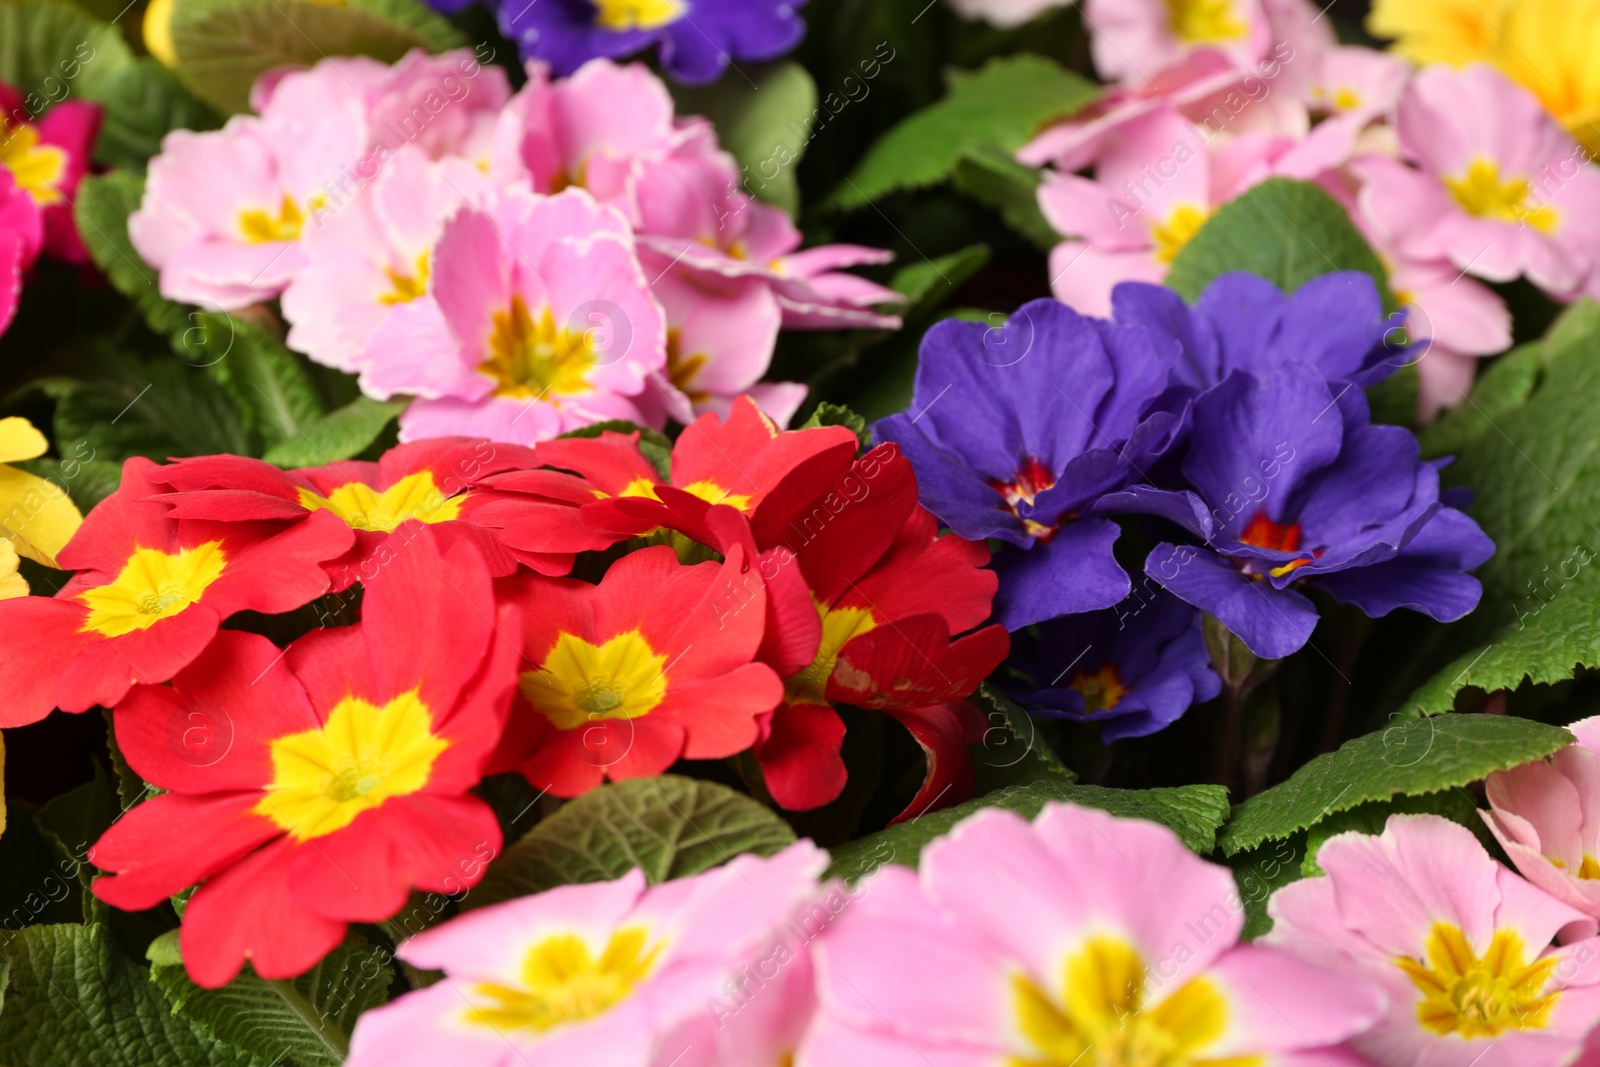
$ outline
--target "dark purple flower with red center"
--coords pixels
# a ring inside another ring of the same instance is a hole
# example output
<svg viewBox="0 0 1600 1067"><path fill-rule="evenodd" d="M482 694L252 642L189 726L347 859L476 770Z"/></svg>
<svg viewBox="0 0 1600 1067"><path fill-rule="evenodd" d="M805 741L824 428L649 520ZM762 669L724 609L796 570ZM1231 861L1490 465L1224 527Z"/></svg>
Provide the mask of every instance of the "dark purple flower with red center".
<svg viewBox="0 0 1600 1067"><path fill-rule="evenodd" d="M1137 485L1104 500L1101 506L1165 516L1197 536L1205 545L1162 543L1146 558L1145 573L1178 597L1216 617L1258 656L1275 660L1302 648L1316 626L1318 610L1301 589L1318 588L1376 618L1403 606L1448 623L1473 610L1481 595L1481 584L1466 573L1492 556L1495 545L1468 516L1440 501L1438 465L1421 460L1417 439L1405 428L1372 424L1363 392L1341 387L1308 362L1289 361L1262 379L1238 370L1194 401L1191 443L1181 471L1192 488L1171 492Z"/></svg>
<svg viewBox="0 0 1600 1067"><path fill-rule="evenodd" d="M1061 618L1042 624L1032 634L1015 636L1009 665L1015 676L1004 685L1033 713L1098 725L1103 742L1152 734L1171 724L1193 705L1216 697L1222 682L1212 668L1201 631L1202 616L1197 610L1147 582L1146 587L1112 609Z"/></svg>
<svg viewBox="0 0 1600 1067"><path fill-rule="evenodd" d="M878 440L896 442L916 470L923 505L962 538L1009 542L993 561L1001 583L995 607L997 620L1012 631L1059 615L1109 608L1127 596L1132 584L1112 554L1120 529L1096 509L1102 497L1142 479L1142 468L1171 436L1175 415L1147 412L1166 387L1179 345L1137 327L1086 318L1055 300L1026 303L1002 328L949 319L936 325L924 337L911 410L882 420L873 428Z"/></svg>

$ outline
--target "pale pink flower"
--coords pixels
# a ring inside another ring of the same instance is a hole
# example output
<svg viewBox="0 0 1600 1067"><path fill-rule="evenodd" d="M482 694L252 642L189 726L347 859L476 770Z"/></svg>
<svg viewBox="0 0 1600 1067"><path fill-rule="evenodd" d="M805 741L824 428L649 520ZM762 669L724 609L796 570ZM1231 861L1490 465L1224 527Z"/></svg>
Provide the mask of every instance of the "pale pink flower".
<svg viewBox="0 0 1600 1067"><path fill-rule="evenodd" d="M462 208L447 222L430 258L430 299L398 304L372 338L360 385L370 397L416 396L400 420L402 440L462 434L527 445L600 420L642 418L638 399L655 373L666 367L666 326L638 262L625 218L578 189L549 198L514 189L506 191L491 210Z"/></svg>
<svg viewBox="0 0 1600 1067"><path fill-rule="evenodd" d="M1122 128L1117 144L1102 153L1095 181L1070 174L1048 173L1038 195L1041 209L1054 228L1068 238L1054 249L1049 260L1054 294L1087 316L1108 316L1111 290L1121 281L1161 282L1179 251L1194 236L1216 208L1271 171L1265 164L1280 147L1278 139L1249 137L1209 143L1200 131L1170 108L1164 108Z"/></svg>
<svg viewBox="0 0 1600 1067"><path fill-rule="evenodd" d="M1600 178L1581 149L1530 93L1487 66L1475 65L1460 71L1441 66L1424 69L1409 83L1399 107L1397 122L1401 151L1416 167L1378 156L1361 160L1356 169L1365 182L1359 195L1363 213L1407 255L1417 259L1449 258L1458 268L1493 281L1507 281L1522 274L1554 296L1572 295L1589 278L1600 237Z"/></svg>
<svg viewBox="0 0 1600 1067"><path fill-rule="evenodd" d="M235 116L221 131L198 133L178 129L164 137L161 154L151 160L143 202L129 217L129 236L142 257L160 272L160 293L170 299L221 309L238 308L276 296L306 263L301 242L312 214L328 204L323 185L357 162L364 139L364 119L352 105L330 102L317 117L268 122L249 116Z"/></svg>
<svg viewBox="0 0 1600 1067"><path fill-rule="evenodd" d="M282 295L283 312L290 325L287 342L317 362L350 373L360 373L371 361L370 340L398 308L417 300L429 300L430 256L447 220L466 199L466 190L476 190L486 199L487 192L471 181L473 170L430 161L419 148L406 145L359 195L349 198L341 208L326 207L316 210L301 243L305 264Z"/></svg>
<svg viewBox="0 0 1600 1067"><path fill-rule="evenodd" d="M1490 775L1485 783L1490 810L1479 813L1520 872L1535 885L1592 918L1600 920L1600 717L1585 719L1568 727L1578 742L1546 758ZM1572 932L1586 935L1594 932L1595 922L1588 922L1585 929Z"/></svg>
<svg viewBox="0 0 1600 1067"><path fill-rule="evenodd" d="M817 947L820 1013L795 1066L990 1067L1001 1064L1154 1062L1158 1048L1170 1063L1227 1062L1321 1064L1324 1049L1349 1039L1382 1016L1383 997L1370 983L1343 977L1273 948L1238 944L1244 907L1229 870L1197 858L1165 827L1069 805L1050 804L1032 825L1013 813L988 808L924 850L919 875L898 866L883 867L858 888L859 900L843 911Z"/></svg>
<svg viewBox="0 0 1600 1067"><path fill-rule="evenodd" d="M1091 34L1091 52L1097 72L1108 81L1136 85L1148 83L1155 74L1177 64L1199 50L1221 53L1235 69L1251 68L1268 52L1272 35L1261 0L1084 0L1084 21Z"/></svg>
<svg viewBox="0 0 1600 1067"><path fill-rule="evenodd" d="M815 880L828 861L825 852L803 841L767 860L748 854L703 874L649 888L638 869L615 881L565 886L471 912L402 943L397 954L415 967L445 972L441 981L361 1015L351 1041L349 1067L569 1067L579 1064L613 1067L777 1067L785 1063L807 1021L805 946L784 952L819 893Z"/></svg>
<svg viewBox="0 0 1600 1067"><path fill-rule="evenodd" d="M1374 1029L1352 1038L1349 1045L1381 1067L1552 1067L1569 1062L1600 1017L1600 943L1592 939L1552 949L1555 935L1586 917L1495 862L1469 829L1439 816L1392 816L1380 837L1348 832L1327 840L1316 855L1325 875L1293 883L1275 893L1268 908L1276 924L1266 941L1333 970L1351 982L1377 982L1388 992L1388 1014Z"/></svg>
<svg viewBox="0 0 1600 1067"><path fill-rule="evenodd" d="M1357 46L1337 46L1325 50L1320 67L1306 89L1306 100L1319 112L1332 116L1358 116L1362 122L1392 118L1412 73L1412 68L1402 60L1388 53Z"/></svg>
<svg viewBox="0 0 1600 1067"><path fill-rule="evenodd" d="M970 20L982 20L1002 28L1013 28L1021 26L1051 10L1070 6L1075 0L949 0L950 6L963 18Z"/></svg>

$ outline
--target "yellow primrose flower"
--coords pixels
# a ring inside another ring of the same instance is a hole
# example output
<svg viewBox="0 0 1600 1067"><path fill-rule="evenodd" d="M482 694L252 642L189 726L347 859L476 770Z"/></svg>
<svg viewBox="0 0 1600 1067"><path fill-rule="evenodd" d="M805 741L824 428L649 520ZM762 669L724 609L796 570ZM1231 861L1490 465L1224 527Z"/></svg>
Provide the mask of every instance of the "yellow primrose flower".
<svg viewBox="0 0 1600 1067"><path fill-rule="evenodd" d="M177 59L171 28L176 0L150 0L143 19L143 35L145 47L151 56L169 68L176 67Z"/></svg>
<svg viewBox="0 0 1600 1067"><path fill-rule="evenodd" d="M1459 67L1476 62L1487 62L1536 95L1546 109L1591 153L1600 153L1600 0L1376 0L1366 26L1374 35L1393 39L1392 50L1420 64L1441 63Z"/></svg>
<svg viewBox="0 0 1600 1067"><path fill-rule="evenodd" d="M56 554L67 544L82 522L82 516L63 488L52 482L6 464L41 456L49 448L46 438L24 418L0 418L0 536L12 554L26 557L47 566L56 567ZM0 559L0 594L13 595L7 591L23 581L16 573L15 559L6 571L4 557Z"/></svg>

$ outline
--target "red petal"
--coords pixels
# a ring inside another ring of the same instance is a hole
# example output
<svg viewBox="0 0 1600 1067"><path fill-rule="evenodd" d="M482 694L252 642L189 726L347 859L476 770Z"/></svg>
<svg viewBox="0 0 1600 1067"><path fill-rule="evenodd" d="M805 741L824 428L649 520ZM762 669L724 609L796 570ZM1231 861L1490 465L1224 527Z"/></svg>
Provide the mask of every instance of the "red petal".
<svg viewBox="0 0 1600 1067"><path fill-rule="evenodd" d="M923 784L907 808L891 821L891 825L915 818L934 810L970 799L973 789L973 773L967 736L967 724L964 717L945 704L919 708L893 708L885 710L908 729L923 749L926 757L927 770Z"/></svg>
<svg viewBox="0 0 1600 1067"><path fill-rule="evenodd" d="M778 708L772 720L770 736L755 749L768 790L779 805L790 810L809 810L830 802L842 792L847 780L847 772L840 753L846 727L831 705L785 704Z"/></svg>
<svg viewBox="0 0 1600 1067"><path fill-rule="evenodd" d="M162 619L148 628L117 637L87 641L69 663L61 678L56 700L64 711L80 712L97 705L111 708L120 701L134 685L165 683L202 653L218 630L220 619L202 603L193 604L175 615Z"/></svg>
<svg viewBox="0 0 1600 1067"><path fill-rule="evenodd" d="M114 875L97 878L92 887L97 898L124 910L144 910L232 865L268 841L283 835L274 822L253 812L260 792L187 796L167 793L148 799L126 813L108 829L89 851L89 861Z"/></svg>
<svg viewBox="0 0 1600 1067"><path fill-rule="evenodd" d="M764 664L747 664L742 667L682 691L675 691L650 715L670 718L685 727L687 738L682 755L687 759L719 759L734 755L751 747L759 736L757 717L773 710L784 697L783 684L776 674Z"/></svg>
<svg viewBox="0 0 1600 1067"><path fill-rule="evenodd" d="M98 636L80 632L86 611L81 604L69 600L32 596L0 601L0 675L6 679L5 697L0 702L0 727L15 727L41 720L57 707L62 676L75 657L77 649Z"/></svg>

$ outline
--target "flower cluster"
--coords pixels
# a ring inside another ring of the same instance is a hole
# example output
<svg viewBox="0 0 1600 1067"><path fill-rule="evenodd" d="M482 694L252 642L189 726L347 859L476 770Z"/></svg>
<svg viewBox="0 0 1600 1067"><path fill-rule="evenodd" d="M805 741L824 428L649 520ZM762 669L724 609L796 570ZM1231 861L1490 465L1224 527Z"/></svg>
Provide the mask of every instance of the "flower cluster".
<svg viewBox="0 0 1600 1067"><path fill-rule="evenodd" d="M62 101L35 115L31 99L9 84L0 81L0 335L10 326L20 299L23 278L42 252L75 265L87 262L88 257L71 214L79 182L88 170L90 150L101 124L101 109L95 104L76 100Z"/></svg>
<svg viewBox="0 0 1600 1067"><path fill-rule="evenodd" d="M875 435L900 447L916 471L924 506L964 539L998 539L996 618L1014 632L1046 622L1019 650L1017 687L1032 705L1104 726L1106 739L1151 733L1218 691L1191 607L1213 616L1264 660L1285 657L1307 643L1319 615L1306 593L1315 588L1377 617L1403 606L1449 622L1475 607L1481 586L1466 573L1493 554L1491 541L1440 492L1437 464L1423 461L1410 430L1372 424L1363 389L1405 364L1415 351L1395 345L1374 284L1367 275L1335 273L1313 280L1289 296L1255 275L1222 275L1190 306L1162 287L1127 281L1111 293L1114 320L1086 318L1054 300L1028 303L1002 327L948 320L925 336L911 410L877 423ZM1134 515L1161 523L1143 565L1146 580L1135 587L1113 550Z"/></svg>
<svg viewBox="0 0 1600 1067"><path fill-rule="evenodd" d="M13 683L1 723L23 726L57 709L112 708L117 747L159 794L128 813L92 849L101 900L138 911L199 884L185 911L182 945L190 975L209 988L227 983L247 960L266 978L299 975L339 943L348 924L389 919L413 889L453 894L475 883L501 846L500 825L470 790L487 774L518 771L542 792L570 798L610 780L659 775L677 762L751 755L779 804L802 809L832 801L846 784L838 700L899 720L928 753L926 778L907 814L971 795L969 695L1008 653L1006 631L985 622L995 587L984 546L944 533L919 505L912 466L888 444L859 457L856 434L842 426L783 431L746 398L724 420L708 413L682 433L664 474L641 452L639 435L610 431L528 447L449 437L401 444L376 461L291 471L233 455L125 464L121 486L72 534L64 511L45 512L18 549L76 572L56 594L0 600L0 662ZM20 457L38 433L0 424Z"/></svg>
<svg viewBox="0 0 1600 1067"><path fill-rule="evenodd" d="M276 72L256 84L253 115L234 117L220 132L172 132L152 163L144 203L128 220L139 253L158 269L165 297L228 310L281 296L290 345L322 364L357 375L367 396L415 398L400 419L403 440L460 434L528 445L592 423L621 419L657 427L710 411L726 414L734 397L750 393L782 424L806 396L801 384L763 383L780 329L897 328L899 319L875 310L901 297L840 268L887 261L887 252L843 244L798 251L802 237L787 215L739 190L739 169L706 119L677 117L666 87L645 68L596 59L557 81L544 64L530 64L528 85L513 95L505 73L465 51L436 56L413 53L392 67L362 58L327 60L308 70Z"/></svg>
<svg viewBox="0 0 1600 1067"><path fill-rule="evenodd" d="M1161 280L1183 247L1218 208L1269 176L1315 181L1340 203L1386 264L1394 295L1430 348L1419 364L1423 418L1461 400L1473 380L1477 358L1502 352L1510 345L1510 316L1500 296L1487 285L1523 277L1559 301L1600 290L1600 173L1591 164L1595 99L1584 95L1583 50L1564 43L1590 32L1585 16L1561 3L1516 2L1492 5L1492 16L1472 4L1392 0L1374 7L1372 30L1400 37L1399 53L1429 65L1416 70L1399 57L1334 41L1331 21L1305 0L1225 0L1176 4L1086 0L1084 12L1096 69L1113 87L1090 110L1041 134L1017 153L1021 162L1048 166L1038 202L1064 239L1050 258L1056 296L1088 314L1106 314L1117 282ZM993 5L964 0L962 10L1004 23L1031 14L1042 5Z"/></svg>

